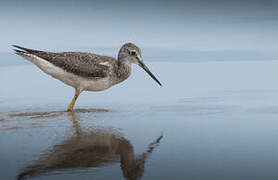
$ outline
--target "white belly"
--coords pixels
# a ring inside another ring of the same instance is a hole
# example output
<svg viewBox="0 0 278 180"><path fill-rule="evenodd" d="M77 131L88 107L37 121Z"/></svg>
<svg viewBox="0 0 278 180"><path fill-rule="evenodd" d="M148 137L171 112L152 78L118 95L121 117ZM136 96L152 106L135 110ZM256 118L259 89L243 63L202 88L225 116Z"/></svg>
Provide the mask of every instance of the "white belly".
<svg viewBox="0 0 278 180"><path fill-rule="evenodd" d="M37 56L29 54L25 54L21 56L30 61L36 65L44 72L59 80L68 85L78 89L81 91L85 90L88 91L101 91L106 89L110 87L111 85L109 77L103 78L87 78L75 75L75 74L66 71L59 67L54 65L47 61Z"/></svg>

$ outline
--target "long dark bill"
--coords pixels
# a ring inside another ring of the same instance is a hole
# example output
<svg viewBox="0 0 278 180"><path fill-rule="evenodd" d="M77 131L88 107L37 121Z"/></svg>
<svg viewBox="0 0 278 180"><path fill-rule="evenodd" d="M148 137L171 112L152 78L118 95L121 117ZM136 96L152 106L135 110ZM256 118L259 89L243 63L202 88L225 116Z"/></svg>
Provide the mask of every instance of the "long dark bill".
<svg viewBox="0 0 278 180"><path fill-rule="evenodd" d="M139 62L139 66L143 68L157 83L161 86L162 86L162 85L156 77L152 74L148 68L142 61L137 61Z"/></svg>

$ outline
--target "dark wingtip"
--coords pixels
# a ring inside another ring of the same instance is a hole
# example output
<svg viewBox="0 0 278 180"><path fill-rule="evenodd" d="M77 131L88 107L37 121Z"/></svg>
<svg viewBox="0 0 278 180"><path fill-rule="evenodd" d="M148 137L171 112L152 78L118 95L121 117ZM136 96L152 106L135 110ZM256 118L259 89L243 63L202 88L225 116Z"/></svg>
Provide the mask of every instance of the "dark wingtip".
<svg viewBox="0 0 278 180"><path fill-rule="evenodd" d="M23 53L25 52L17 49L12 49L17 53Z"/></svg>
<svg viewBox="0 0 278 180"><path fill-rule="evenodd" d="M23 48L17 45L13 45L11 46L19 49L21 49Z"/></svg>
<svg viewBox="0 0 278 180"><path fill-rule="evenodd" d="M18 48L16 49L12 49L17 53L22 53L26 52L25 48L22 47L17 45L12 45L12 47Z"/></svg>
<svg viewBox="0 0 278 180"><path fill-rule="evenodd" d="M36 51L36 50L25 48L21 46L15 45L11 45L14 47L23 51L20 52L26 52L24 53L28 52L32 52Z"/></svg>
<svg viewBox="0 0 278 180"><path fill-rule="evenodd" d="M21 55L27 52L16 49L13 49L15 54L20 55Z"/></svg>

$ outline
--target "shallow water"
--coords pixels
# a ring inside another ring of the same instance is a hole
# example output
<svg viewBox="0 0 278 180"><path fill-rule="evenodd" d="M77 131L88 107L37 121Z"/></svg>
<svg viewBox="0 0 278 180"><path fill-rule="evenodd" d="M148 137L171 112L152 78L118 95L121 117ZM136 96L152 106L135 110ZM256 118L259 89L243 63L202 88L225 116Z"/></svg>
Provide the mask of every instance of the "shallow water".
<svg viewBox="0 0 278 180"><path fill-rule="evenodd" d="M278 73L277 69L278 61L270 61L242 62L210 62L190 63L168 62L146 62L164 86L160 88L138 67L134 66L132 76L126 81L104 92L88 92L82 93L76 104L77 112L72 113L64 112L74 93L73 89L44 74L34 66L26 65L0 67L0 80L2 85L0 89L0 179L14 179L18 178L39 179L216 179L278 179L278 144L276 143L278 135Z"/></svg>

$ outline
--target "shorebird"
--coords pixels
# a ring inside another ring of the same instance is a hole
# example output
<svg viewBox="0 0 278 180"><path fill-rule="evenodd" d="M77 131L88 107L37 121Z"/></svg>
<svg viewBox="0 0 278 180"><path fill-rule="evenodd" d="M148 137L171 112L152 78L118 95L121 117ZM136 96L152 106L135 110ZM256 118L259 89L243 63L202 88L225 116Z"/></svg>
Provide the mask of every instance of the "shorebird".
<svg viewBox="0 0 278 180"><path fill-rule="evenodd" d="M63 52L57 53L31 49L23 47L17 45L13 45L15 53L30 61L40 68L45 73L61 81L66 84L75 88L75 94L67 110L72 112L76 101L82 91L102 91L127 79L131 73L131 65L136 64L143 68L161 87L162 85L158 80L151 72L147 66L143 62L140 48L132 43L125 43L120 49L118 55L118 60L111 57L82 52Z"/></svg>

